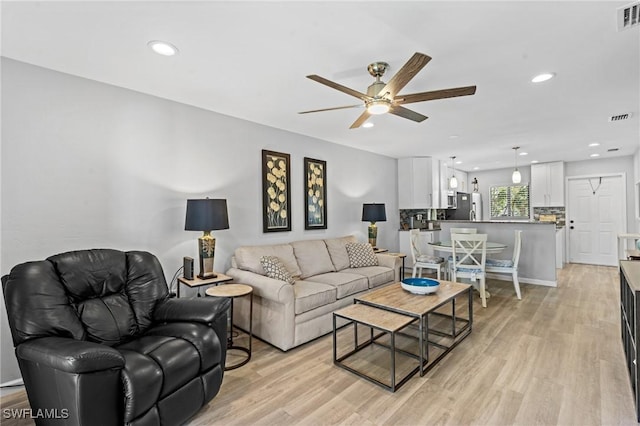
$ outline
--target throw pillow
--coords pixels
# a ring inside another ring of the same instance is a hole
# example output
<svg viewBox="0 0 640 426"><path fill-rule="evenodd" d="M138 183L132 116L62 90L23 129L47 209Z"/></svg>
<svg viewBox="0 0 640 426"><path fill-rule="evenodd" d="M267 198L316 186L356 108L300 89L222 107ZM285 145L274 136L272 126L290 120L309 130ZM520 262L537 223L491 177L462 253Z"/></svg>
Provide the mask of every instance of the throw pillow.
<svg viewBox="0 0 640 426"><path fill-rule="evenodd" d="M347 243L346 247L349 258L350 266L352 268L356 268L370 266L378 266L378 259L374 253L371 245L367 243Z"/></svg>
<svg viewBox="0 0 640 426"><path fill-rule="evenodd" d="M261 264L267 276L271 278L283 281L294 285L295 281L291 274L277 256L262 256L260 259Z"/></svg>

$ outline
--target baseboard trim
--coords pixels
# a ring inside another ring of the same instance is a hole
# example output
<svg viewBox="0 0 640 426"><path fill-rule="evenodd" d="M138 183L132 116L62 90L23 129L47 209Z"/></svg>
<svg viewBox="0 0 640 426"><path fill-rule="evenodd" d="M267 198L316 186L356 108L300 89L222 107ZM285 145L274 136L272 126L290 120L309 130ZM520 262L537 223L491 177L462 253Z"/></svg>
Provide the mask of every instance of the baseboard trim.
<svg viewBox="0 0 640 426"><path fill-rule="evenodd" d="M519 282L522 283L538 285L550 287L557 287L557 281L552 281L536 279L523 277L518 277ZM505 274L498 274L486 273L487 278L506 281L512 281L512 276Z"/></svg>

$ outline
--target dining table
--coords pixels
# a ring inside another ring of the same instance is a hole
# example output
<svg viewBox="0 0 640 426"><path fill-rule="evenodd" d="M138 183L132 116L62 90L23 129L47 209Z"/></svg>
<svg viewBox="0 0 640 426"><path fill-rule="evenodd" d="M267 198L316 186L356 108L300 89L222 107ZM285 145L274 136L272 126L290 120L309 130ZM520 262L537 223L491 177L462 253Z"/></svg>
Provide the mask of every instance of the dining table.
<svg viewBox="0 0 640 426"><path fill-rule="evenodd" d="M452 240L444 240L440 241L428 243L428 246L432 247L434 250L442 252L452 253L453 251ZM495 242L491 242L487 241L486 246L486 253L489 254L499 253L506 249L508 245L501 243ZM485 285L485 294L488 299L490 295L487 287ZM479 250L474 250L474 253L478 251Z"/></svg>
<svg viewBox="0 0 640 426"><path fill-rule="evenodd" d="M441 241L433 242L427 244L435 250L443 252L451 253L453 252L452 241L448 240ZM501 243L488 241L486 244L486 253L489 254L499 253L506 249L508 245Z"/></svg>

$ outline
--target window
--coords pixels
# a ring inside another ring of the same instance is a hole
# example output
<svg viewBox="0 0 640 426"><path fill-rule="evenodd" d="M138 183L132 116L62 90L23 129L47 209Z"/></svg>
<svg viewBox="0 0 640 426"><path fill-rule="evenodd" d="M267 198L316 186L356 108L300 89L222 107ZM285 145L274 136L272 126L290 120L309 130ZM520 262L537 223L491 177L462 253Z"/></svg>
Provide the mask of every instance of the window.
<svg viewBox="0 0 640 426"><path fill-rule="evenodd" d="M530 219L529 198L529 189L528 185L511 185L509 186L495 186L490 188L490 213L491 219Z"/></svg>

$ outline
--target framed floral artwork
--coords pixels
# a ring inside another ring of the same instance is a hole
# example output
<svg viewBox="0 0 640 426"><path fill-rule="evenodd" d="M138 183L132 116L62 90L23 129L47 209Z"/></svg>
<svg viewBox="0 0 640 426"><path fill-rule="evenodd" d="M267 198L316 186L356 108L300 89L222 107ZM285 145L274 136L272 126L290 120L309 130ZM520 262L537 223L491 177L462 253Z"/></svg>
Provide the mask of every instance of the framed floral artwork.
<svg viewBox="0 0 640 426"><path fill-rule="evenodd" d="M290 176L290 155L266 150L262 150L263 206L263 232L270 232L291 231Z"/></svg>
<svg viewBox="0 0 640 426"><path fill-rule="evenodd" d="M318 160L305 157L304 162L305 213L305 229L309 230L314 229L327 229L327 192L326 188L327 178L326 161Z"/></svg>

